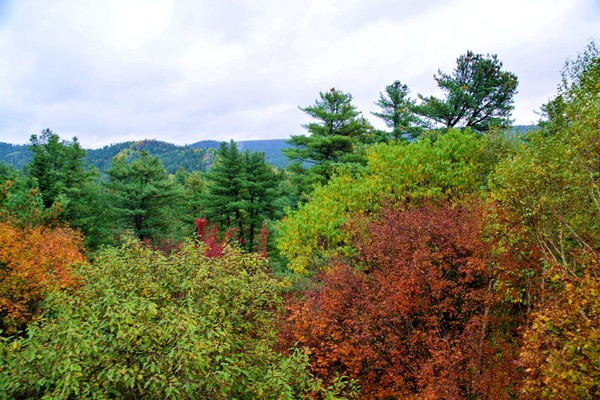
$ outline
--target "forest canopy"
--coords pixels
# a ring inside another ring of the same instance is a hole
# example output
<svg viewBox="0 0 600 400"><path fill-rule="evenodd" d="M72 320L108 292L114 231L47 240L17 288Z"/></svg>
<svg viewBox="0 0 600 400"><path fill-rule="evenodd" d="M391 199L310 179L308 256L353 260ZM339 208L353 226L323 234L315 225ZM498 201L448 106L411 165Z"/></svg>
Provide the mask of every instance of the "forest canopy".
<svg viewBox="0 0 600 400"><path fill-rule="evenodd" d="M0 162L0 393L7 398L329 399L597 399L600 395L600 53L593 41L575 59L567 61L557 93L542 108L543 120L526 132L510 125L518 78L495 56L467 52L457 58L454 71L434 75L443 97L419 95L411 99L409 87L397 79L382 89L376 104L386 129L376 129L355 105L352 94L337 88L321 91L313 104L299 107L310 119L305 134L293 135L285 152L290 162L286 168L273 167L263 153L244 150L235 142L223 143L177 167L140 147L126 146L111 157L110 166L102 171L90 166L77 139L65 140L48 129L30 139L31 158L20 170Z"/></svg>

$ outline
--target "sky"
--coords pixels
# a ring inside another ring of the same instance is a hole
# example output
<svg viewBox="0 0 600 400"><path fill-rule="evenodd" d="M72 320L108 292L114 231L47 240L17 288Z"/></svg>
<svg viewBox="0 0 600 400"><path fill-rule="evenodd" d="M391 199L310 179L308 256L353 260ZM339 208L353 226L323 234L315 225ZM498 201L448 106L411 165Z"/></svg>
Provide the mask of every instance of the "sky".
<svg viewBox="0 0 600 400"><path fill-rule="evenodd" d="M469 50L484 54L497 54L505 70L515 73L520 80L513 115L516 124L531 124L539 120L539 108L555 93L566 58L575 58L591 39L600 39L600 0L457 0L453 1L363 0L268 1L264 0L216 1L193 0L165 1L139 0L91 1L69 0L0 0L0 141L18 144L27 143L30 135L49 128L66 140L76 136L86 149L129 140L156 139L182 145L204 140L243 140L285 138L306 132L302 127L310 118L298 108L313 105L320 92L335 88L352 94L356 106L377 128L384 125L369 113L378 109L374 103L387 85L398 79L409 86L413 98L418 94L442 96L433 78L437 71L451 73L459 56Z"/></svg>

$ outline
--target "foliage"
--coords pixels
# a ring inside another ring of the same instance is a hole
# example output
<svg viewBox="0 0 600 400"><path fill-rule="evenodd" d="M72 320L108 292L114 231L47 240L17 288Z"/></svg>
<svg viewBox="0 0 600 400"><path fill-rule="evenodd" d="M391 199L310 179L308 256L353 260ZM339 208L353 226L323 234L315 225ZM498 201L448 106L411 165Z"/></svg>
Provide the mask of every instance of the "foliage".
<svg viewBox="0 0 600 400"><path fill-rule="evenodd" d="M43 226L27 227L23 228L16 226L8 221L0 222L0 329L13 334L38 315L39 302L53 290L71 288L77 284L74 272L75 265L84 261L82 253L82 239L77 233L67 228L50 228Z"/></svg>
<svg viewBox="0 0 600 400"><path fill-rule="evenodd" d="M577 83L572 85L565 83L566 90L550 103L560 100L562 109L560 113L550 115L551 119L538 130L529 134L527 141L515 155L500 163L492 177L492 194L505 216L505 234L521 240L535 243L541 250L547 263L561 267L561 276L572 273L571 268L572 255L578 253L578 249L587 251L598 249L600 242L600 192L597 185L600 175L600 103L598 99L600 88L588 82L600 82L600 58L597 53L594 59L587 56L580 60L586 65L573 68L585 75L571 78Z"/></svg>
<svg viewBox="0 0 600 400"><path fill-rule="evenodd" d="M522 291L530 291L533 286L539 294L531 301L532 309L523 338L520 360L527 372L522 384L524 398L558 398L562 399L597 398L600 393L600 380L598 348L599 295L598 284L600 237L600 194L597 183L600 176L600 103L598 99L600 92L600 59L598 50L591 43L577 60L567 63L559 93L545 108L549 119L541 124L541 129L527 134L526 141L513 156L498 164L491 180L492 198L498 210L498 219L494 226L503 240L502 246L515 254L528 247L538 248L538 252L531 252L530 256L543 268L518 272L527 276L527 284L520 285Z"/></svg>
<svg viewBox="0 0 600 400"><path fill-rule="evenodd" d="M44 215L48 216L44 209L42 199L38 190L36 181L30 178L13 168L0 162L0 220L5 220L9 219L14 223L21 225L26 225L35 224L44 219Z"/></svg>
<svg viewBox="0 0 600 400"><path fill-rule="evenodd" d="M39 189L41 193L44 206L48 208L63 195L68 195L69 191L77 188L83 184L89 176L84 169L84 162L85 150L81 148L76 137L71 141L61 141L58 135L48 129L41 131L41 136L32 135L30 139L30 149L34 157L28 165L29 175L37 180Z"/></svg>
<svg viewBox="0 0 600 400"><path fill-rule="evenodd" d="M368 135L371 129L370 125L364 118L360 117L360 113L352 103L352 95L334 88L326 92L320 92L320 99L316 100L314 105L300 109L317 121L303 125L311 135L293 135L288 143L295 147L282 151L290 160L299 162L290 170L300 175L300 179L296 179L296 183L300 185L299 192L311 193L313 183L326 183L332 176L334 166L339 163L359 163L363 161L362 157L357 152L359 145L368 141ZM313 164L309 169L301 167L300 163Z"/></svg>
<svg viewBox="0 0 600 400"><path fill-rule="evenodd" d="M231 141L229 145L223 141L217 155L217 160L211 169L205 176L207 182L208 189L202 202L202 213L210 222L217 224L223 231L235 226L240 234L243 229L243 211L245 207L248 195L245 189L247 182L247 172L244 165L242 153L240 153L235 142Z"/></svg>
<svg viewBox="0 0 600 400"><path fill-rule="evenodd" d="M288 217L280 223L278 246L283 255L290 260L289 268L300 273L327 264L330 257L338 255L349 256L354 253L349 230L341 229L353 220L356 214L376 214L382 202L394 204L415 203L429 200L460 199L463 195L475 192L483 185L486 179L484 172L490 169L481 161L484 149L482 140L470 131L452 130L436 140L427 137L407 145L387 144L376 145L368 150L366 171L356 177L344 172L333 178L326 186L318 186L312 195L312 200L294 212L288 213Z"/></svg>
<svg viewBox="0 0 600 400"><path fill-rule="evenodd" d="M495 289L495 281L501 270L497 266L511 262L506 256L492 253L492 243L483 241L481 231L482 221L477 208L456 208L425 207L405 211L385 209L380 220L371 223L359 241L360 256L351 264L336 265L322 277L322 282L306 294L306 300L291 305L291 336L302 345L308 347L313 371L325 380L339 373L357 379L365 399L413 398L420 399L438 398L451 399L475 398L508 399L513 395L518 372L511 363L516 353L516 344L511 336L511 325L516 326L509 309L503 308ZM358 259L363 266L357 269Z"/></svg>
<svg viewBox="0 0 600 400"><path fill-rule="evenodd" d="M518 83L517 77L513 73L501 70L502 64L494 54L486 56L469 51L457 59L457 66L451 75L438 71L438 75L434 77L438 85L446 94L444 99L439 99L433 96L425 98L420 95L422 102L416 109L417 113L430 121L433 126L441 126L446 128L459 127L470 127L476 131L485 132L489 130L491 126L501 126L505 127L510 125L510 114L513 108L513 99Z"/></svg>
<svg viewBox="0 0 600 400"><path fill-rule="evenodd" d="M81 148L76 137L71 141L61 141L58 135L47 129L42 132L40 137L32 134L30 147L33 157L27 168L30 178L35 180L43 203L42 212L51 215L55 215L62 222L67 222L73 227L79 229L84 233L86 245L93 249L112 242L110 232L106 194L98 184L98 171L90 169L84 169L85 150Z"/></svg>
<svg viewBox="0 0 600 400"><path fill-rule="evenodd" d="M243 157L243 162L246 169L247 177L246 189L248 194L246 211L247 215L247 221L245 231L247 232L245 239L246 247L249 252L254 251L266 252L266 241L259 242L264 248L261 250L259 244L256 239L262 228L266 228L265 224L267 220L276 218L281 216L282 205L281 201L281 194L279 188L280 180L280 176L265 162L264 153L250 153L246 151ZM260 236L266 238L266 232L261 232Z"/></svg>
<svg viewBox="0 0 600 400"><path fill-rule="evenodd" d="M408 97L409 91L407 85L403 84L399 81L396 81L392 84L385 87L385 94L380 92L380 98L375 104L381 108L381 112L374 112L372 114L384 120L387 126L392 129L388 136L395 140L402 140L408 138L415 138L422 133L421 122L419 118L414 112L415 102Z"/></svg>
<svg viewBox="0 0 600 400"><path fill-rule="evenodd" d="M600 278L587 274L583 278L570 280L559 294L541 309L531 316L532 323L524 335L524 342L521 352L520 361L526 369L527 374L522 390L524 399L556 398L565 399L592 399L600 397L600 317ZM598 270L598 265L593 269Z"/></svg>
<svg viewBox="0 0 600 400"><path fill-rule="evenodd" d="M249 252L255 251L256 238L263 223L268 219L278 217L282 208L280 202L281 194L279 190L280 178L277 172L271 166L266 163L263 153L238 152L237 145L233 141L228 145L224 142L219 150L217 161L211 169L206 173L207 189L201 200L202 213L210 223L215 223L222 232L235 229L237 237Z"/></svg>
<svg viewBox="0 0 600 400"><path fill-rule="evenodd" d="M287 399L315 398L336 399L335 390L322 387L307 371L307 357L299 350L284 356L273 349L277 342L274 318L283 301L278 294L281 284L268 276L265 261L258 255L246 255L230 247L221 258L208 259L200 255L197 248L189 243L178 253L168 258L133 241L119 248L111 248L99 253L95 261L80 271L84 284L75 294L57 293L47 299L43 319L29 328L27 338L6 340L0 349L0 391L13 398L133 398Z"/></svg>
<svg viewBox="0 0 600 400"><path fill-rule="evenodd" d="M111 211L118 222L117 229L128 228L140 239L149 239L155 241L162 237L165 237L172 223L169 213L170 209L178 195L174 182L167 179L166 171L159 158L151 156L143 151L138 158L127 164L125 157L118 157L113 160L113 165L107 172L110 179L106 186L109 190Z"/></svg>

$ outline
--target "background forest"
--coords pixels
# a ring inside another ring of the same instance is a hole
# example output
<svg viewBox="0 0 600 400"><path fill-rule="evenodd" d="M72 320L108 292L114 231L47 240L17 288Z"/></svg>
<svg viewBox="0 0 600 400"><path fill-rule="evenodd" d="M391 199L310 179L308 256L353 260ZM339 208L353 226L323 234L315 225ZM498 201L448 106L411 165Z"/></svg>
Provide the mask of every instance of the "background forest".
<svg viewBox="0 0 600 400"><path fill-rule="evenodd" d="M48 129L30 137L29 157L9 148L14 166L0 163L0 398L344 399L596 399L600 395L600 53L592 42L574 60L567 61L556 95L545 104L539 124L526 130L510 125L518 79L495 56L468 52L458 57L454 71L434 75L443 96L411 96L408 87L398 80L385 87L376 103L388 130L378 130L354 107L352 95L334 87L320 93L315 103L300 109L312 118L303 135L292 136L283 152L285 163L267 160L264 152L241 150L235 142L164 150L171 145L158 142L128 143L86 153L76 138L64 140ZM101 162L100 151L109 152L110 165Z"/></svg>

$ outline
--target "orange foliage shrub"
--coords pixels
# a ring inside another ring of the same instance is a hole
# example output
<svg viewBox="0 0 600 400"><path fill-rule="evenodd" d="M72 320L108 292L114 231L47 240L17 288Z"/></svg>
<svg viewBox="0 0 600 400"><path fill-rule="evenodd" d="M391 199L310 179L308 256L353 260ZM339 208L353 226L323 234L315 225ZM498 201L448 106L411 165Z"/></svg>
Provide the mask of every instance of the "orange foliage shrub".
<svg viewBox="0 0 600 400"><path fill-rule="evenodd" d="M504 304L496 290L500 262L507 269L512 261L493 254L491 243L481 240L481 213L477 209L427 207L416 210L402 211L388 210L383 213L381 220L370 224L365 235L358 243L363 265L338 265L322 277L322 283L307 293L305 299L290 306L291 314L287 333L309 352L314 373L327 381L339 373L357 379L362 389L361 398L370 399L412 398L427 399L455 399L474 398L505 399L514 395L519 371L512 362L518 357L518 347L515 340L518 323L512 304Z"/></svg>
<svg viewBox="0 0 600 400"><path fill-rule="evenodd" d="M85 261L82 252L82 238L73 230L61 227L53 228L42 226L19 228L5 221L0 223L0 328L7 333L13 333L18 329L22 327L35 316L40 301L49 290L73 287L78 283L73 272L74 264Z"/></svg>

